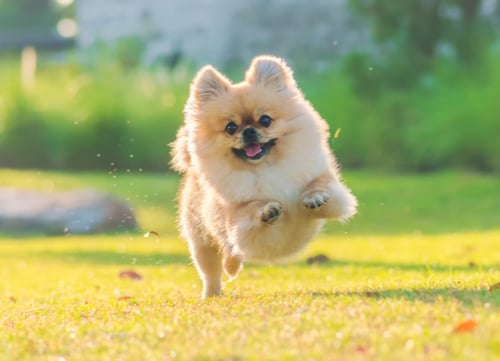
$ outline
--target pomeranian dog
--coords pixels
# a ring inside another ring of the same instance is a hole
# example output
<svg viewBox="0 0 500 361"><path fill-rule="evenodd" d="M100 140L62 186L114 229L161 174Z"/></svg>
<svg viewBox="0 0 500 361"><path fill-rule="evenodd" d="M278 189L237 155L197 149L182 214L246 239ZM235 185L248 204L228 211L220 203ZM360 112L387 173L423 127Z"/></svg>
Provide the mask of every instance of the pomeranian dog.
<svg viewBox="0 0 500 361"><path fill-rule="evenodd" d="M303 248L319 231L325 219L345 220L356 213L357 200L341 181L335 158L328 145L328 125L305 99L295 82L291 70L282 59L272 56L259 56L254 58L242 82L234 84L210 65L203 67L192 82L185 110L185 121L172 145L172 167L184 175L179 195L179 221L181 234L188 242L191 255L203 284L202 298L221 295L221 281L223 270L233 279L242 267L242 261L253 260L271 262L293 255Z"/></svg>

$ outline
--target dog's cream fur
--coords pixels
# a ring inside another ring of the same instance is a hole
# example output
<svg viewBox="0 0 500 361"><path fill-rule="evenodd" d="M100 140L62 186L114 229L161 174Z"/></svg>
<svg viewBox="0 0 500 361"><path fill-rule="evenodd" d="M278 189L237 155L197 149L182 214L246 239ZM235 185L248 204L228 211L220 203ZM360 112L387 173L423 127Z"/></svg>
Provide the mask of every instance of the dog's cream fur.
<svg viewBox="0 0 500 361"><path fill-rule="evenodd" d="M200 70L191 85L190 96L185 107L185 124L179 131L173 146L173 167L184 175L179 197L179 218L181 233L188 242L194 263L203 282L203 298L221 294L221 279L223 268L230 277L236 277L244 260L275 261L294 254L303 248L317 233L327 218L343 221L356 213L357 200L340 180L335 159L328 145L328 125L305 99L297 87L291 71L284 61L272 56L259 56L254 59L243 82L234 84L212 67L206 66ZM255 127L259 135L259 142L264 143L276 138L276 143L264 157L258 160L245 160L236 156L231 149L243 147L242 128ZM259 125L258 120L264 114L272 118L272 122L268 129ZM231 121L238 125L238 131L231 136L225 132L226 124Z"/></svg>

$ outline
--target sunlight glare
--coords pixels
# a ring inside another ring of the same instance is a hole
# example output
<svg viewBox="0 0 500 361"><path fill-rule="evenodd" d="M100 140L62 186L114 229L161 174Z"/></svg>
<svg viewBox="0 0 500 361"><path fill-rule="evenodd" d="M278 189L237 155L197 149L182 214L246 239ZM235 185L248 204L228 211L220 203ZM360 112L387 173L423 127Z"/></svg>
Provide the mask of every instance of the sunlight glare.
<svg viewBox="0 0 500 361"><path fill-rule="evenodd" d="M68 6L72 4L73 4L74 0L56 0L56 2L59 6L63 7Z"/></svg>
<svg viewBox="0 0 500 361"><path fill-rule="evenodd" d="M77 35L78 31L78 25L73 19L67 18L64 19L60 20L57 25L57 30L60 36L67 38L75 37Z"/></svg>

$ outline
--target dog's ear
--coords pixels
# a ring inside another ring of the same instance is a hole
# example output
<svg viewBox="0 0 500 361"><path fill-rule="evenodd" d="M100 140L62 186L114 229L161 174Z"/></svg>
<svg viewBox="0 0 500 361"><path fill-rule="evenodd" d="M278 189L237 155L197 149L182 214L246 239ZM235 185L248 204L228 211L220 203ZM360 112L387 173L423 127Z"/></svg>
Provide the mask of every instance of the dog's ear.
<svg viewBox="0 0 500 361"><path fill-rule="evenodd" d="M287 65L283 59L274 56L266 55L262 55L254 58L246 73L246 81L249 83L260 84L276 91L280 91L292 88L296 88L296 84L294 79L292 70Z"/></svg>
<svg viewBox="0 0 500 361"><path fill-rule="evenodd" d="M198 73L195 77L191 85L191 94L197 101L204 102L212 100L228 92L228 91L231 86L231 82L223 75L210 65L205 65Z"/></svg>

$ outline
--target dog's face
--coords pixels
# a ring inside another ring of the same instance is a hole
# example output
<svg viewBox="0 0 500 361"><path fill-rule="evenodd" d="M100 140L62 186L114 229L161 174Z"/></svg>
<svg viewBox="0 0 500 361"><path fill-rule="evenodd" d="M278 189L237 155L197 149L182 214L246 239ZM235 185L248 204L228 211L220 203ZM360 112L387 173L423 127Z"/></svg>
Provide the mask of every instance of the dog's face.
<svg viewBox="0 0 500 361"><path fill-rule="evenodd" d="M186 117L192 128L191 139L199 157L218 157L221 161L232 162L234 167L244 167L253 166L265 162L270 163L287 155L283 145L286 136L296 132L298 124L294 121L299 113L298 100L303 98L296 86L290 69L278 58L264 56L256 58L247 71L245 81L234 85L215 69L209 66L203 68L195 78L191 86L190 98L186 107Z"/></svg>
<svg viewBox="0 0 500 361"><path fill-rule="evenodd" d="M237 157L250 162L259 161L265 157L270 151L272 147L276 145L277 138L273 138L269 139L269 136L265 136L265 131L259 131L260 127L265 128L269 128L272 124L273 119L268 114L262 114L256 122L253 118L242 120L240 125L231 120L225 127L225 131L228 135L233 136L238 132L238 140L232 150L232 151Z"/></svg>

